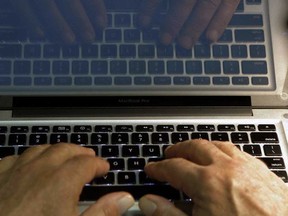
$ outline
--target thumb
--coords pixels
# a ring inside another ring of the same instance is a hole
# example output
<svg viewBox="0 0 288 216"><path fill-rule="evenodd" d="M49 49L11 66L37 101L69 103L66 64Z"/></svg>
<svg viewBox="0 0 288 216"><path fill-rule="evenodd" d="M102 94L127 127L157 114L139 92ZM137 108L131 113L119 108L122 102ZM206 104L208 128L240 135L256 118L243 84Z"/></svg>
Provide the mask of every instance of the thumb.
<svg viewBox="0 0 288 216"><path fill-rule="evenodd" d="M154 195L146 195L139 200L139 206L144 215L149 216L164 216L162 215L169 216L187 216L186 214L179 209L174 206L171 202L161 197Z"/></svg>
<svg viewBox="0 0 288 216"><path fill-rule="evenodd" d="M118 216L124 214L129 208L133 206L134 202L135 202L133 198L129 193L123 192L114 192L116 193L111 193L106 195L101 198L94 204L81 214L81 216L96 216L94 215L101 216Z"/></svg>

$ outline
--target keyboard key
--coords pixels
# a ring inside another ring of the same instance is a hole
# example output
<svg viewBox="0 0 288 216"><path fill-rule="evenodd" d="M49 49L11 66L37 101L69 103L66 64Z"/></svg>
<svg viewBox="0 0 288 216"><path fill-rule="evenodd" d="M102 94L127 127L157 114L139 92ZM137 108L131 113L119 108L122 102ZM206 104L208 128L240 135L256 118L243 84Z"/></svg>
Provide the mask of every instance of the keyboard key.
<svg viewBox="0 0 288 216"><path fill-rule="evenodd" d="M29 127L27 126L13 126L10 128L10 132L13 133L28 133L29 131Z"/></svg>
<svg viewBox="0 0 288 216"><path fill-rule="evenodd" d="M196 59L197 58L210 58L211 56L210 46L208 45L195 45L194 50Z"/></svg>
<svg viewBox="0 0 288 216"><path fill-rule="evenodd" d="M233 27L262 27L263 25L263 16L260 14L234 14L228 26Z"/></svg>
<svg viewBox="0 0 288 216"><path fill-rule="evenodd" d="M15 155L15 148L13 147L0 147L0 158L3 158L8 156Z"/></svg>
<svg viewBox="0 0 288 216"><path fill-rule="evenodd" d="M238 42L264 42L265 40L264 31L262 30L253 29L249 30L235 30L235 41Z"/></svg>
<svg viewBox="0 0 288 216"><path fill-rule="evenodd" d="M136 56L136 46L134 45L120 45L120 57L123 58L135 58Z"/></svg>
<svg viewBox="0 0 288 216"><path fill-rule="evenodd" d="M224 61L223 64L223 68L224 74L240 74L240 69L239 62L237 61Z"/></svg>
<svg viewBox="0 0 288 216"><path fill-rule="evenodd" d="M8 132L8 127L6 126L0 126L0 134L3 133L1 134L6 133Z"/></svg>
<svg viewBox="0 0 288 216"><path fill-rule="evenodd" d="M152 78L150 77L135 77L134 80L134 84L137 85L151 85L152 83Z"/></svg>
<svg viewBox="0 0 288 216"><path fill-rule="evenodd" d="M116 125L115 130L117 132L133 132L133 126L131 125Z"/></svg>
<svg viewBox="0 0 288 216"><path fill-rule="evenodd" d="M50 77L35 77L34 80L34 85L37 86L48 86L52 85L52 78Z"/></svg>
<svg viewBox="0 0 288 216"><path fill-rule="evenodd" d="M115 22L115 27L130 27L131 25L131 18L130 14L115 14L114 20L115 18L114 24Z"/></svg>
<svg viewBox="0 0 288 216"><path fill-rule="evenodd" d="M205 74L221 74L221 66L220 61L205 61L204 66L205 64L204 68L205 66Z"/></svg>
<svg viewBox="0 0 288 216"><path fill-rule="evenodd" d="M33 66L33 74L36 75L49 75L50 73L51 68L50 67L50 62L48 61L34 61Z"/></svg>
<svg viewBox="0 0 288 216"><path fill-rule="evenodd" d="M138 157L140 154L139 146L135 145L124 145L122 148L122 156L125 157Z"/></svg>
<svg viewBox="0 0 288 216"><path fill-rule="evenodd" d="M143 36L143 42L147 43L152 42L158 41L157 40L159 36L159 30L151 29L145 29L142 34Z"/></svg>
<svg viewBox="0 0 288 216"><path fill-rule="evenodd" d="M268 72L267 65L266 61L243 61L242 64L242 73L245 74L267 74Z"/></svg>
<svg viewBox="0 0 288 216"><path fill-rule="evenodd" d="M233 45L231 46L232 58L246 58L248 57L248 53L247 46L245 45Z"/></svg>
<svg viewBox="0 0 288 216"><path fill-rule="evenodd" d="M260 146L258 145L244 145L243 147L243 151L244 151L249 154L253 156L260 156L262 155Z"/></svg>
<svg viewBox="0 0 288 216"><path fill-rule="evenodd" d="M55 77L54 82L55 85L58 86L67 86L72 85L72 77Z"/></svg>
<svg viewBox="0 0 288 216"><path fill-rule="evenodd" d="M119 155L119 148L118 146L114 146L108 145L106 146L102 146L101 151L101 156L104 157L119 157L120 153Z"/></svg>
<svg viewBox="0 0 288 216"><path fill-rule="evenodd" d="M271 171L274 173L279 177L286 183L288 182L288 176L286 171L273 171L275 170Z"/></svg>
<svg viewBox="0 0 288 216"><path fill-rule="evenodd" d="M0 86L8 86L12 84L12 81L10 77L0 77Z"/></svg>
<svg viewBox="0 0 288 216"><path fill-rule="evenodd" d="M91 144L108 144L108 134L106 133L93 133L91 136Z"/></svg>
<svg viewBox="0 0 288 216"><path fill-rule="evenodd" d="M88 44L90 45L82 45L82 57L85 58L97 58L98 56L98 45L94 45Z"/></svg>
<svg viewBox="0 0 288 216"><path fill-rule="evenodd" d="M179 142L183 142L184 141L189 140L189 138L188 133L172 133L171 136L172 143L175 144Z"/></svg>
<svg viewBox="0 0 288 216"><path fill-rule="evenodd" d="M193 80L193 84L196 85L210 85L211 82L210 77L194 77Z"/></svg>
<svg viewBox="0 0 288 216"><path fill-rule="evenodd" d="M234 125L219 125L217 126L218 130L219 131L235 131L236 129Z"/></svg>
<svg viewBox="0 0 288 216"><path fill-rule="evenodd" d="M136 127L136 131L139 132L153 132L154 130L154 126L152 125L137 125Z"/></svg>
<svg viewBox="0 0 288 216"><path fill-rule="evenodd" d="M213 84L216 85L229 85L230 83L230 78L228 77L213 77Z"/></svg>
<svg viewBox="0 0 288 216"><path fill-rule="evenodd" d="M127 65L126 61L120 61L116 60L118 61L111 61L110 64L110 73L114 75L123 75L127 74Z"/></svg>
<svg viewBox="0 0 288 216"><path fill-rule="evenodd" d="M47 134L31 134L29 138L29 145L36 145L47 144L48 142Z"/></svg>
<svg viewBox="0 0 288 216"><path fill-rule="evenodd" d="M92 85L92 78L90 77L75 77L74 80L74 84L77 86L88 86Z"/></svg>
<svg viewBox="0 0 288 216"><path fill-rule="evenodd" d="M244 125L242 124L240 125L238 125L238 130L241 131L255 131L256 130L256 126L251 124Z"/></svg>
<svg viewBox="0 0 288 216"><path fill-rule="evenodd" d="M10 75L12 71L11 72L12 67L12 63L13 62L9 61L0 60L0 75Z"/></svg>
<svg viewBox="0 0 288 216"><path fill-rule="evenodd" d="M112 133L111 139L111 143L114 144L128 144L129 142L129 137L127 133Z"/></svg>
<svg viewBox="0 0 288 216"><path fill-rule="evenodd" d="M104 58L116 58L117 56L118 51L117 50L117 46L115 45L101 45L101 57Z"/></svg>
<svg viewBox="0 0 288 216"><path fill-rule="evenodd" d="M247 77L232 77L232 84L235 85L249 85L249 78Z"/></svg>
<svg viewBox="0 0 288 216"><path fill-rule="evenodd" d="M174 131L174 126L172 125L157 125L156 128L157 131L160 132L170 132Z"/></svg>
<svg viewBox="0 0 288 216"><path fill-rule="evenodd" d="M173 80L174 85L191 85L191 78L189 77L182 77L178 76L180 77L174 77Z"/></svg>
<svg viewBox="0 0 288 216"><path fill-rule="evenodd" d="M136 184L136 174L133 172L119 172L118 175L118 184Z"/></svg>
<svg viewBox="0 0 288 216"><path fill-rule="evenodd" d="M60 133L67 133L71 132L71 126L67 126L63 125L64 126L53 126L53 132Z"/></svg>
<svg viewBox="0 0 288 216"><path fill-rule="evenodd" d="M70 66L69 61L54 61L53 64L53 68L52 68L54 76L55 75L68 75L70 72Z"/></svg>
<svg viewBox="0 0 288 216"><path fill-rule="evenodd" d="M0 144L1 146L5 145L6 141L6 135L2 134L0 134ZM1 150L0 149L0 151L1 151Z"/></svg>
<svg viewBox="0 0 288 216"><path fill-rule="evenodd" d="M202 66L202 62L200 61L186 61L186 73L189 74L202 74L203 70Z"/></svg>
<svg viewBox="0 0 288 216"><path fill-rule="evenodd" d="M252 77L252 82L251 80L252 85L269 85L269 81L268 77Z"/></svg>
<svg viewBox="0 0 288 216"><path fill-rule="evenodd" d="M33 126L32 129L32 133L49 133L50 129L50 127L48 126Z"/></svg>
<svg viewBox="0 0 288 216"><path fill-rule="evenodd" d="M94 181L96 184L103 185L110 185L115 183L115 174L112 172L108 172L105 176L96 178ZM86 188L88 187L83 187ZM82 194L83 196L83 191ZM88 199L83 199L86 200ZM91 200L92 202L92 199Z"/></svg>
<svg viewBox="0 0 288 216"><path fill-rule="evenodd" d="M229 47L226 45L214 45L213 48L213 54L214 58L229 58Z"/></svg>
<svg viewBox="0 0 288 216"><path fill-rule="evenodd" d="M44 58L59 58L60 56L60 46L51 44L46 44L45 46L44 44L44 49L43 54Z"/></svg>
<svg viewBox="0 0 288 216"><path fill-rule="evenodd" d="M144 168L146 164L145 159L143 158L129 158L127 162L128 166L128 170L144 170Z"/></svg>
<svg viewBox="0 0 288 216"><path fill-rule="evenodd" d="M122 34L121 29L108 29L107 31L106 29L105 35L105 39L107 43L120 42L121 42L122 38Z"/></svg>
<svg viewBox="0 0 288 216"><path fill-rule="evenodd" d="M157 85L171 85L172 82L171 77L165 77L167 76L163 77L165 76L161 77L154 77L154 84Z"/></svg>
<svg viewBox="0 0 288 216"><path fill-rule="evenodd" d="M227 133L212 133L211 136L211 140L215 140L216 142L216 140L219 141L229 141L229 138Z"/></svg>
<svg viewBox="0 0 288 216"><path fill-rule="evenodd" d="M50 144L65 143L69 142L68 141L68 135L63 133L59 134L54 134L54 133L50 135Z"/></svg>
<svg viewBox="0 0 288 216"><path fill-rule="evenodd" d="M41 46L39 45L35 45L35 44L33 45L25 45L24 50L24 58L40 58L41 56Z"/></svg>
<svg viewBox="0 0 288 216"><path fill-rule="evenodd" d="M174 49L172 45L167 46L161 45L157 45L157 57L160 58L172 58L174 53Z"/></svg>
<svg viewBox="0 0 288 216"><path fill-rule="evenodd" d="M94 75L104 75L108 73L108 65L107 61L92 61L91 64L91 73Z"/></svg>
<svg viewBox="0 0 288 216"><path fill-rule="evenodd" d="M26 145L27 138L26 134L10 134L9 137L8 144L11 145Z"/></svg>
<svg viewBox="0 0 288 216"><path fill-rule="evenodd" d="M148 64L148 73L152 75L161 74L165 74L165 68L164 61L149 61Z"/></svg>
<svg viewBox="0 0 288 216"><path fill-rule="evenodd" d="M167 64L167 73L170 74L182 74L184 73L184 69L183 62L181 61L168 61Z"/></svg>
<svg viewBox="0 0 288 216"><path fill-rule="evenodd" d="M133 133L132 136L132 144L149 144L149 138L148 133Z"/></svg>
<svg viewBox="0 0 288 216"><path fill-rule="evenodd" d="M141 74L145 74L146 72L146 65L145 61L130 61L129 64L129 74L133 75L138 74L138 75Z"/></svg>
<svg viewBox="0 0 288 216"><path fill-rule="evenodd" d="M124 31L124 41L127 43L135 43L140 42L141 34L139 30L137 29L128 29Z"/></svg>
<svg viewBox="0 0 288 216"><path fill-rule="evenodd" d="M109 162L110 166L110 170L124 170L125 168L125 162L123 158L108 158L107 161ZM111 183L115 183L113 182L115 181L111 182ZM109 176L109 173L108 174Z"/></svg>
<svg viewBox="0 0 288 216"><path fill-rule="evenodd" d="M17 75L29 75L31 71L31 62L29 61L15 61L14 64L14 74Z"/></svg>
<svg viewBox="0 0 288 216"><path fill-rule="evenodd" d="M21 42L25 42L27 39L27 32L21 28L3 28L1 25L0 34L0 42L16 42L20 41ZM13 15L16 16L17 18L17 15ZM0 49L1 51L1 47ZM1 53L0 55L1 57Z"/></svg>
<svg viewBox="0 0 288 216"><path fill-rule="evenodd" d="M127 76L128 77L115 77L114 80L114 84L117 85L123 85L121 86L128 85L132 85L132 78Z"/></svg>
<svg viewBox="0 0 288 216"><path fill-rule="evenodd" d="M231 43L233 41L232 30L228 30L226 29L222 35L219 40L219 42L224 43Z"/></svg>
<svg viewBox="0 0 288 216"><path fill-rule="evenodd" d="M71 135L71 143L84 145L88 144L88 134L80 133L74 133L72 134Z"/></svg>
<svg viewBox="0 0 288 216"><path fill-rule="evenodd" d="M269 169L285 169L285 164L283 158L278 158L278 157L276 158L257 158L259 159L265 163Z"/></svg>
<svg viewBox="0 0 288 216"><path fill-rule="evenodd" d="M15 77L13 80L14 85L19 86L31 86L32 84L32 78L30 77Z"/></svg>
<svg viewBox="0 0 288 216"><path fill-rule="evenodd" d="M94 131L97 132L112 132L113 130L111 125L97 125L96 127L95 125Z"/></svg>
<svg viewBox="0 0 288 216"><path fill-rule="evenodd" d="M197 128L198 131L215 131L215 126L213 125L198 125Z"/></svg>
<svg viewBox="0 0 288 216"><path fill-rule="evenodd" d="M264 145L264 151L266 156L282 156L282 152L280 146L278 145Z"/></svg>
<svg viewBox="0 0 288 216"><path fill-rule="evenodd" d="M176 47L176 57L179 58L192 58L192 49L186 49L178 45Z"/></svg>
<svg viewBox="0 0 288 216"><path fill-rule="evenodd" d="M72 64L72 74L77 75L88 75L89 71L89 62L87 61L73 61Z"/></svg>
<svg viewBox="0 0 288 216"><path fill-rule="evenodd" d="M62 54L64 58L79 58L80 53L79 46L77 45L66 45L62 47Z"/></svg>
<svg viewBox="0 0 288 216"><path fill-rule="evenodd" d="M138 48L138 56L141 58L154 58L155 56L155 49L154 45L139 45Z"/></svg>
<svg viewBox="0 0 288 216"><path fill-rule="evenodd" d="M259 125L258 126L258 130L261 131L276 131L276 126L272 124L261 124Z"/></svg>
<svg viewBox="0 0 288 216"><path fill-rule="evenodd" d="M234 143L249 143L249 138L247 133L231 133L231 141Z"/></svg>
<svg viewBox="0 0 288 216"><path fill-rule="evenodd" d="M157 145L143 145L142 148L142 156L147 157L159 157L161 153L160 152L160 147Z"/></svg>
<svg viewBox="0 0 288 216"><path fill-rule="evenodd" d="M250 45L250 57L253 58L266 58L266 49L264 45Z"/></svg>
<svg viewBox="0 0 288 216"><path fill-rule="evenodd" d="M22 55L22 46L19 44L11 44L7 45L3 44L0 44L0 58L20 58Z"/></svg>
<svg viewBox="0 0 288 216"><path fill-rule="evenodd" d="M189 132L190 131L194 131L195 129L194 125L177 125L177 131L185 131Z"/></svg>
<svg viewBox="0 0 288 216"><path fill-rule="evenodd" d="M251 135L251 139L253 143L279 143L279 141L277 133L272 132L268 133L270 132L252 132Z"/></svg>
<svg viewBox="0 0 288 216"><path fill-rule="evenodd" d="M88 133L92 132L92 127L89 125L76 125L78 126L74 126L74 132L78 133L79 132L84 132Z"/></svg>
<svg viewBox="0 0 288 216"><path fill-rule="evenodd" d="M209 140L209 136L208 133L192 133L191 135L191 139L202 139Z"/></svg>

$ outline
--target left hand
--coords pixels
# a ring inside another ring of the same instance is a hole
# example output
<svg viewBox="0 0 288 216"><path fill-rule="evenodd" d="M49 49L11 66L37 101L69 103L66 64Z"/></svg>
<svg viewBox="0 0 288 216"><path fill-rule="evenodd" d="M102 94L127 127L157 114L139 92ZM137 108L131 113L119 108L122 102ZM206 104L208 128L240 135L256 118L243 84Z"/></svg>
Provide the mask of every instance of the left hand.
<svg viewBox="0 0 288 216"><path fill-rule="evenodd" d="M0 215L11 216L70 216L79 216L78 207L79 197L83 187L87 183L97 176L103 176L109 169L109 163L95 156L95 152L93 150L72 144L57 144L55 145L43 145L31 148L27 150L20 156L10 156L5 158L0 161ZM102 216L114 216L123 214L134 202L132 196L125 192L119 192L104 196L84 212L80 215L85 216L99 215Z"/></svg>
<svg viewBox="0 0 288 216"><path fill-rule="evenodd" d="M180 45L185 48L189 49L197 42L202 33L206 31L206 36L208 40L215 42L220 38L231 19L240 1L241 0L170 0L170 8L164 22L163 26L161 26L160 40L163 44L167 45L173 42L173 40L177 37ZM144 0L141 12L139 18L140 25L143 27L148 27L151 23L154 14L162 0Z"/></svg>

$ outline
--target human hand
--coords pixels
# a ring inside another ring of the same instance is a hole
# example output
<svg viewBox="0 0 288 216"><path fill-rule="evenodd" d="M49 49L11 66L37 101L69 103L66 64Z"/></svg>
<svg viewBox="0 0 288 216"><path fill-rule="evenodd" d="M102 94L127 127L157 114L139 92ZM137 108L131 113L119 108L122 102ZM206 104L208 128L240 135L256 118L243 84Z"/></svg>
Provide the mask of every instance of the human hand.
<svg viewBox="0 0 288 216"><path fill-rule="evenodd" d="M204 140L192 140L172 146L165 151L167 159L161 162L149 163L145 168L146 173L152 178L161 181L166 181L192 198L194 204L192 216L234 215L245 216L249 215L257 216L288 215L288 188L283 181L269 170L264 163L247 154L242 152L232 144L227 142L211 142ZM147 195L140 199L140 207L145 214L149 216L171 215L184 216L185 214L175 207L168 201L163 198L152 195Z"/></svg>
<svg viewBox="0 0 288 216"><path fill-rule="evenodd" d="M83 42L91 42L98 36L94 34L96 28L105 28L107 21L105 6L103 0L40 0L10 0L17 12L23 19L32 37L39 38L43 38L47 36L53 40L68 43L73 43L78 39Z"/></svg>
<svg viewBox="0 0 288 216"><path fill-rule="evenodd" d="M95 177L104 175L109 169L109 163L95 156L95 152L93 150L71 144L57 144L55 145L43 145L31 148L27 150L20 156L10 156L5 158L0 161L0 216L29 216L33 215L42 216L74 216L79 215L77 204L78 204L80 194L84 185L89 182ZM100 199L93 205L80 215L85 216L96 215L105 216L114 216L123 214L134 202L133 198L128 193L122 192L109 194Z"/></svg>
<svg viewBox="0 0 288 216"><path fill-rule="evenodd" d="M163 24L161 27L160 40L163 44L167 45L173 42L176 37L178 38L178 43L183 47L189 49L197 42L202 33L206 31L206 36L208 40L215 42L220 38L231 19L240 1L241 0L170 0L170 8ZM140 26L144 27L148 27L151 23L153 19L153 16L162 0L144 0L142 8L139 17Z"/></svg>

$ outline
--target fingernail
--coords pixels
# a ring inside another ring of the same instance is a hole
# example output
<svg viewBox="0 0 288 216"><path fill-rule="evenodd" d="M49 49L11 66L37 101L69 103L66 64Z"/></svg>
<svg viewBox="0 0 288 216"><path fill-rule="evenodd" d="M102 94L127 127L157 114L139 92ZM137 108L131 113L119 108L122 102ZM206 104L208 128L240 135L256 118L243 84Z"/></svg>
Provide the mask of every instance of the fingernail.
<svg viewBox="0 0 288 216"><path fill-rule="evenodd" d="M212 30L214 31L209 32L207 36L207 37L210 41L215 42L219 39L219 34L216 30Z"/></svg>
<svg viewBox="0 0 288 216"><path fill-rule="evenodd" d="M173 36L172 38L171 34L167 33L162 33L160 37L161 41L164 45L168 45L172 43L173 41Z"/></svg>
<svg viewBox="0 0 288 216"><path fill-rule="evenodd" d="M185 48L188 49L190 49L193 45L194 42L192 38L188 36L181 36L178 40L180 45Z"/></svg>
<svg viewBox="0 0 288 216"><path fill-rule="evenodd" d="M145 198L147 197L142 197L144 198L141 198L139 202L139 206L141 210L144 214L144 215L148 216L153 215L157 208L156 202L155 204L152 200Z"/></svg>
<svg viewBox="0 0 288 216"><path fill-rule="evenodd" d="M121 215L125 213L130 207L132 207L135 201L133 197L130 195L125 195L125 196L118 200L117 203L119 210Z"/></svg>

